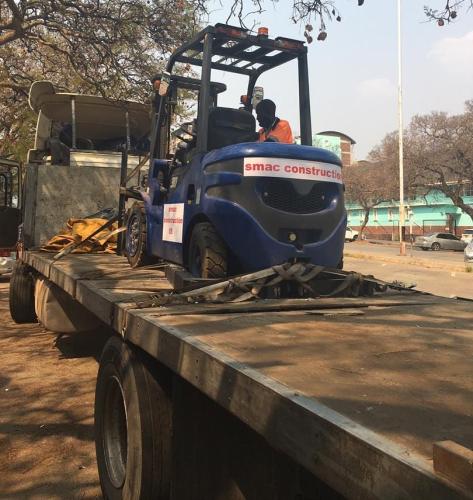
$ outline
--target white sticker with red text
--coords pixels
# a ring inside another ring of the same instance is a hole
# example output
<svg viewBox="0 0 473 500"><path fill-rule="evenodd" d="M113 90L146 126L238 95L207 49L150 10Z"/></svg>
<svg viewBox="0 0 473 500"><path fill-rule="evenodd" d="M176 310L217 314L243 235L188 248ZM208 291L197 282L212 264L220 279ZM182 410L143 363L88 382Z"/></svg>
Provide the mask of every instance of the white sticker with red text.
<svg viewBox="0 0 473 500"><path fill-rule="evenodd" d="M326 182L343 183L341 167L328 163L295 159L273 158L252 157L248 158L244 158L244 163L243 172L244 176L271 177L275 177L319 181Z"/></svg>
<svg viewBox="0 0 473 500"><path fill-rule="evenodd" d="M179 243L182 243L183 237L184 203L179 203L175 204L164 204L163 225L163 235L162 237L163 241L167 241Z"/></svg>

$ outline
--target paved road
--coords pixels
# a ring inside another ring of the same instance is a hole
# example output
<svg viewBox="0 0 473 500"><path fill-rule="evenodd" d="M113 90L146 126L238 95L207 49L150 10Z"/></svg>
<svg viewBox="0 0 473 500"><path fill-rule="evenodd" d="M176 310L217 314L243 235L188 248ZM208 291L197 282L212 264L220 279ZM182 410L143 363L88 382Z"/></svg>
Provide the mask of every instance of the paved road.
<svg viewBox="0 0 473 500"><path fill-rule="evenodd" d="M388 281L401 281L405 283L417 283L417 289L447 297L459 296L473 299L473 273L454 271L448 269L448 264L451 263L456 265L463 264L463 258L454 252L428 252L428 256L422 259L437 259L441 262L445 261L445 268L427 268L420 265L412 265L408 264L410 258L406 258L406 263L392 262L384 262L380 259L393 257L400 258L398 249L385 245L375 245L362 242L358 244L348 244L345 251L352 255L358 255L362 258L344 257L344 270L351 270L366 274L371 274L380 279ZM415 260L419 261L418 257L427 252L414 251Z"/></svg>
<svg viewBox="0 0 473 500"><path fill-rule="evenodd" d="M398 244L380 244L370 243L366 241L361 241L359 242L346 243L345 250L351 253L358 253L356 252L369 253L370 255L389 256L396 257L400 256ZM406 251L407 255L424 260L433 260L440 262L462 264L464 261L464 256L463 252L445 251L424 251L420 249L412 248L410 245L406 245Z"/></svg>

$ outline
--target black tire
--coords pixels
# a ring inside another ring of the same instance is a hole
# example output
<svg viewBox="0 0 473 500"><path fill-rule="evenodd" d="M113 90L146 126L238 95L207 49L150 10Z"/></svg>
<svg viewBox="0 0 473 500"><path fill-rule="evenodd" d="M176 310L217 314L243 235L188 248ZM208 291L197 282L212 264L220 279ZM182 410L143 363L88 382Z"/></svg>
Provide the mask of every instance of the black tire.
<svg viewBox="0 0 473 500"><path fill-rule="evenodd" d="M155 260L147 254L146 249L147 233L145 209L143 203L135 203L128 212L127 217L127 227L125 235L125 251L128 261L133 268L150 264Z"/></svg>
<svg viewBox="0 0 473 500"><path fill-rule="evenodd" d="M22 261L17 261L13 267L9 290L9 302L10 314L13 320L17 323L32 323L37 322L37 318L35 310L34 289L35 285L35 281L32 273L32 269Z"/></svg>
<svg viewBox="0 0 473 500"><path fill-rule="evenodd" d="M145 499L168 500L170 496L171 475L172 401L172 373L140 351L132 348L118 337L112 337L105 346L101 358L97 380L95 402L95 438L97 462L103 497L108 500L134 500Z"/></svg>
<svg viewBox="0 0 473 500"><path fill-rule="evenodd" d="M429 249L426 247L422 247L420 248L424 251L427 251Z"/></svg>
<svg viewBox="0 0 473 500"><path fill-rule="evenodd" d="M189 271L195 276L206 278L226 278L228 269L228 253L225 244L213 226L207 222L203 222L196 225L193 230L191 236L188 255L189 255L188 264Z"/></svg>
<svg viewBox="0 0 473 500"><path fill-rule="evenodd" d="M433 242L435 243L432 243L431 248L433 251L439 251L441 249L441 245L437 242Z"/></svg>

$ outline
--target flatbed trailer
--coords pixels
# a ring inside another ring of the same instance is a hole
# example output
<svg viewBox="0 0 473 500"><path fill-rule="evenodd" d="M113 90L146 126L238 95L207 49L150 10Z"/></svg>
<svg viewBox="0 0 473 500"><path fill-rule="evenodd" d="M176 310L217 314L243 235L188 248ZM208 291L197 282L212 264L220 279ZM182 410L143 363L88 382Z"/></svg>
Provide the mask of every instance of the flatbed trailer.
<svg viewBox="0 0 473 500"><path fill-rule="evenodd" d="M417 293L402 292L360 298L274 299L224 304L192 304L145 307L155 294L173 290L160 266L131 270L125 258L114 255L69 255L55 262L51 253L26 251L21 261L64 291L113 330L122 341L156 367L171 388L167 402L171 417L161 436L147 436L163 444L161 478L166 487L156 498L189 499L336 499L442 499L473 498L473 335L472 331L473 303Z"/></svg>

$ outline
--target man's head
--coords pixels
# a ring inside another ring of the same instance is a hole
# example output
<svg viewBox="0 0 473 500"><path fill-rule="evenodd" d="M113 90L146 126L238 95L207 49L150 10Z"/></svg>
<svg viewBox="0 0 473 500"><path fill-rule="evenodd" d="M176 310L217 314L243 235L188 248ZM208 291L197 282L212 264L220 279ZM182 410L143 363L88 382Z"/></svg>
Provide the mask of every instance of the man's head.
<svg viewBox="0 0 473 500"><path fill-rule="evenodd" d="M258 122L261 127L266 128L270 127L273 123L275 119L276 107L275 103L269 99L264 99L258 103L256 107L256 114Z"/></svg>

